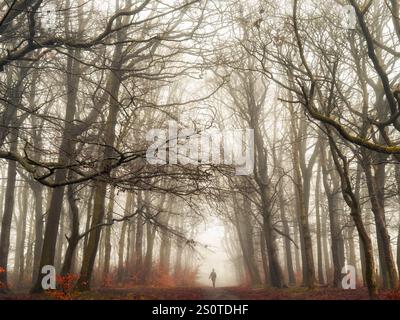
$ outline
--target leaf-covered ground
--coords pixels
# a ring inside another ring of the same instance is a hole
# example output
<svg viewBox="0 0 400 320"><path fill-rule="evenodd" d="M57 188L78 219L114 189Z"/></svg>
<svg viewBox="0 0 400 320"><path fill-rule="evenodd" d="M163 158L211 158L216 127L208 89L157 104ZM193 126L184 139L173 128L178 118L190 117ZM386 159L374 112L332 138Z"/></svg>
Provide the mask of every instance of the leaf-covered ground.
<svg viewBox="0 0 400 320"><path fill-rule="evenodd" d="M94 290L90 292L82 293L73 292L66 295L61 292L55 292L38 295L24 294L25 293L0 295L0 299L4 299L8 300L15 299L40 299L97 300L200 300L204 299L213 300L365 300L369 298L366 289L346 290L331 288L319 288L312 290L304 288L270 289L253 289L241 287L208 288L204 287L184 288L166 288L144 287L137 287L133 288L106 288ZM383 292L379 295L381 299L400 299L400 292Z"/></svg>

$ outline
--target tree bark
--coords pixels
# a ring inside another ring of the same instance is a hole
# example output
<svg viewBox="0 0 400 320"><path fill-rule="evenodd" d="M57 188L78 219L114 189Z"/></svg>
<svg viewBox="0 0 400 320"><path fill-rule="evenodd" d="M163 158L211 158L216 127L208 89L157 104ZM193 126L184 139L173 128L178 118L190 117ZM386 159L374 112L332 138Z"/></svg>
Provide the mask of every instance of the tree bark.
<svg viewBox="0 0 400 320"><path fill-rule="evenodd" d="M331 242L331 249L333 269L333 287L340 287L342 275L341 271L344 265L345 260L344 253L344 241L342 233L342 228L339 222L339 193L340 191L336 173L334 172L332 167L328 165L324 148L324 144L321 143L321 164L324 188L327 196ZM330 175L332 186L330 184L329 177Z"/></svg>
<svg viewBox="0 0 400 320"><path fill-rule="evenodd" d="M109 84L106 91L110 94L109 103L110 107L106 122L104 133L105 146L103 154L103 160L101 161L100 168L102 172L106 172L110 170L111 159L115 156L115 152L113 148L115 141L115 130L117 123L117 117L119 110L119 106L118 95L122 79L120 70L122 63L122 44L118 43L115 48L111 70ZM81 291L86 291L90 289L90 283L100 238L101 232L101 228L96 228L89 236L87 245L84 251L80 277L77 284L77 289ZM107 184L104 180L98 180L94 182L95 193L91 226L94 227L102 223L105 211L105 200ZM123 39L122 35L118 32L118 40Z"/></svg>
<svg viewBox="0 0 400 320"><path fill-rule="evenodd" d="M289 238L290 234L290 230L288 222L286 216L286 206L282 187L280 186L278 191L279 205L281 218L283 227L283 231L287 236L288 237L284 237L285 251L286 262L286 266L288 274L288 281L289 285L296 285L296 281L294 272L292 256L292 246L291 241Z"/></svg>
<svg viewBox="0 0 400 320"><path fill-rule="evenodd" d="M369 293L371 299L377 298L377 287L372 242L364 225L361 214L362 212L357 195L353 191L349 176L348 162L344 155L340 152L331 135L329 137L329 143L333 159L341 181L341 188L344 199L351 211L351 216L353 219L361 240L363 244L366 267L365 277ZM340 163L339 158L340 158L342 163Z"/></svg>
<svg viewBox="0 0 400 320"><path fill-rule="evenodd" d="M128 223L128 221L124 221L122 224L121 232L119 241L118 246L118 262L117 281L119 283L121 283L123 279L124 271L124 257L125 243L126 231Z"/></svg>
<svg viewBox="0 0 400 320"><path fill-rule="evenodd" d="M7 171L7 184L5 192L4 207L1 227L0 244L0 268L5 270L0 271L0 293L9 291L9 288L7 280L8 268L8 259L10 247L10 242L12 218L14 210L16 176L17 172L16 171L17 165L15 161L9 161ZM22 68L19 72L17 82L14 87L11 85L12 81L12 72L8 73L7 78L7 83L9 90L6 98L10 99L10 104L5 108L14 110L9 121L5 124L2 123L1 130L6 130L7 134L0 136L0 147L9 131L10 147L10 152L17 153L18 146L19 130L18 126L9 128L10 123L12 126L16 121L16 106L20 104L22 97L22 86L26 73L26 68Z"/></svg>
<svg viewBox="0 0 400 320"><path fill-rule="evenodd" d="M391 246L389 233L386 227L384 207L384 199L382 185L382 180L384 180L384 169L382 164L378 165L378 171L375 176L373 176L369 159L365 157L365 151L364 154L364 159L366 160L363 164L369 194L373 213L375 219L376 231L377 236L379 257L382 275L383 287L390 289L398 289L398 276L395 265Z"/></svg>
<svg viewBox="0 0 400 320"><path fill-rule="evenodd" d="M75 194L76 190L75 186L70 185L67 189L67 197L69 205L70 223L71 229L70 234L67 239L67 243L68 242L64 260L61 272L61 275L66 275L72 272L74 265L74 261L76 249L78 245L80 239L79 232L79 209L76 203Z"/></svg>
<svg viewBox="0 0 400 320"><path fill-rule="evenodd" d="M7 280L8 268L8 259L10 244L11 226L14 207L15 194L16 174L16 161L9 161L8 165L7 178L7 185L5 193L5 199L1 229L0 244L0 267L3 272L0 272L0 293L9 291L9 288ZM10 150L14 152L17 150L18 131L15 129L11 131L10 139L12 140Z"/></svg>
<svg viewBox="0 0 400 320"><path fill-rule="evenodd" d="M319 163L318 167L317 172L315 192L315 203L316 221L316 225L317 247L317 254L318 264L317 262L318 270L318 280L320 285L324 285L325 284L325 280L323 268L322 242L321 222L320 207L321 207L320 194L321 171L321 167Z"/></svg>
<svg viewBox="0 0 400 320"><path fill-rule="evenodd" d="M76 132L74 124L74 120L77 107L76 103L79 83L79 64L78 60L74 60L73 56L79 54L70 50L70 56L67 60L67 78L66 82L67 98L67 102L65 116L65 125L60 146L59 153L58 162L68 164L74 159L75 141ZM65 186L61 186L53 189L47 215L47 218L40 261L38 270L41 270L44 265L54 265L55 261L56 245L64 195ZM55 172L54 183L64 182L68 174L68 169L60 169ZM44 275L39 271L36 282L31 291L33 293L39 293L43 291L41 284Z"/></svg>
<svg viewBox="0 0 400 320"><path fill-rule="evenodd" d="M28 203L29 191L28 186L25 181L21 189L19 210L20 214L18 220L17 232L16 237L15 255L14 268L14 279L13 283L15 288L19 288L22 281L24 275L25 257L25 247L26 231L27 219Z"/></svg>
<svg viewBox="0 0 400 320"><path fill-rule="evenodd" d="M104 255L103 278L103 282L104 280L105 282L108 277L110 270L110 260L112 247L111 244L111 230L112 226L110 225L105 228L104 241ZM111 186L110 190L110 194L107 211L107 215L106 219L107 223L111 223L111 222L113 218L114 204L115 198L115 187ZM126 228L126 223L125 225L125 230Z"/></svg>

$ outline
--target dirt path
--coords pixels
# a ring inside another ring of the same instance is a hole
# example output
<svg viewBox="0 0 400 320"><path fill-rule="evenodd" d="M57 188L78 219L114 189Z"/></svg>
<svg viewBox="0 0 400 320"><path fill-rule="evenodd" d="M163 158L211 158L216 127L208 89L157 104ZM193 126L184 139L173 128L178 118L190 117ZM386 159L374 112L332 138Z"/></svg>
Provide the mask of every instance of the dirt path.
<svg viewBox="0 0 400 320"><path fill-rule="evenodd" d="M211 287L187 287L163 288L140 286L128 288L117 287L109 288L95 288L91 291L82 293L74 292L65 297L69 299L86 300L243 300L294 300L357 300L368 299L368 293L366 289L362 288L355 290L343 290L335 288L318 288L314 290L309 290L305 288L290 288L282 289L260 288L228 287L213 288ZM32 295L27 292L21 292L19 293L14 292L6 295L0 295L0 300L25 299L59 299L60 295L56 292L49 293L38 295ZM400 299L398 294L395 296L389 293L381 293L381 299Z"/></svg>
<svg viewBox="0 0 400 320"><path fill-rule="evenodd" d="M183 298L197 300L238 300L241 298L233 292L233 288L219 288L205 287L183 288L162 288L140 287L131 289L119 288L109 288L99 289L96 293L107 296L122 296L135 298L150 297L156 299L181 299Z"/></svg>
<svg viewBox="0 0 400 320"><path fill-rule="evenodd" d="M303 300L353 300L368 299L368 294L366 289L348 290L343 290L335 288L318 288L314 290L309 290L305 288L293 288L281 289L261 288L227 287L219 287L215 288L209 287L191 287L165 288L143 287L137 287L133 288L106 288L97 290L89 294L109 299L150 299L161 300L165 299L172 300L240 300L244 299L255 300L284 300L288 299Z"/></svg>
<svg viewBox="0 0 400 320"><path fill-rule="evenodd" d="M240 297L232 293L229 289L225 288L213 288L209 287L211 288L204 288L202 289L203 297L204 300L240 300Z"/></svg>

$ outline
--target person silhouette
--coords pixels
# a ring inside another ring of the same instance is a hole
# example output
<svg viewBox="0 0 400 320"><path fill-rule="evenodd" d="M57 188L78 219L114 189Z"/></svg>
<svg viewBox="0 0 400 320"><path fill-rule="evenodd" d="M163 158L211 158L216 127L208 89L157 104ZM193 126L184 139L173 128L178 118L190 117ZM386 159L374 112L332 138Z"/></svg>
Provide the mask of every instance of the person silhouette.
<svg viewBox="0 0 400 320"><path fill-rule="evenodd" d="M209 278L210 279L212 280L213 288L215 288L215 283L217 276L217 275L214 269L212 269L212 273L211 271Z"/></svg>

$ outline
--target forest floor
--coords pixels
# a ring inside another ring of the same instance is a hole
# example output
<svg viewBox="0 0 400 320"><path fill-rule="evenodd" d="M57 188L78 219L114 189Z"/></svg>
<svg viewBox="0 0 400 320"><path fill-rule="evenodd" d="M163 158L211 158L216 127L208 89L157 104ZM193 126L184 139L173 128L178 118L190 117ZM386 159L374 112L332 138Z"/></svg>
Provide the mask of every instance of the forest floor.
<svg viewBox="0 0 400 320"><path fill-rule="evenodd" d="M345 290L333 288L319 288L312 290L304 288L273 289L267 288L254 289L241 287L227 287L217 288L203 287L179 288L133 287L135 288L109 288L93 289L92 291L84 293L73 293L66 295L51 293L36 295L17 293L4 295L0 295L0 300L41 300L52 299L85 300L364 300L368 299L368 295L367 290L363 288L354 290ZM380 299L400 299L400 292L384 292L380 294Z"/></svg>

